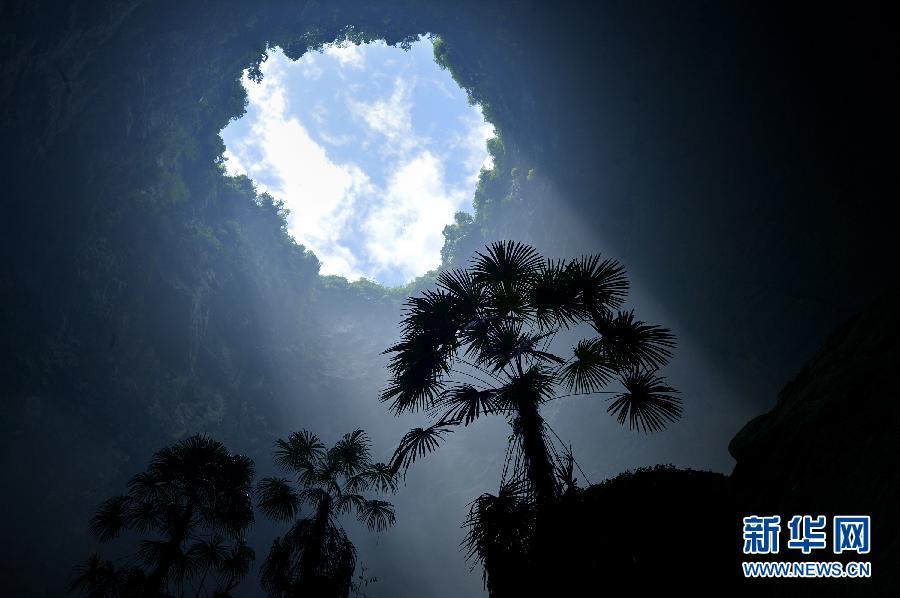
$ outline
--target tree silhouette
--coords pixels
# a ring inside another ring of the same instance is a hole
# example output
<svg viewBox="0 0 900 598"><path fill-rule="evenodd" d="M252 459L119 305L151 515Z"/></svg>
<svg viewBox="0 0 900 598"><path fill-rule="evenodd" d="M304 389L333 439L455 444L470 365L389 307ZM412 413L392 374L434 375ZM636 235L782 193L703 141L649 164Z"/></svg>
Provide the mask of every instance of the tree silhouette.
<svg viewBox="0 0 900 598"><path fill-rule="evenodd" d="M547 505L559 497L562 484L573 485L572 468L539 411L546 403L574 395L609 394L608 411L622 424L646 432L657 431L681 416L681 401L656 371L669 360L676 341L668 329L638 321L633 312L621 310L629 286L622 265L594 254L569 261L543 259L532 247L506 240L492 244L475 257L468 268L441 272L436 289L408 299L400 341L388 349L391 380L381 397L395 414L424 410L432 419L430 426L414 429L404 436L390 461L394 471L405 470L417 459L436 449L449 432L461 424L466 426L485 415L507 416L512 429L500 495L472 504L469 543L479 555L496 526L485 518L508 510L520 514L522 504ZM559 331L583 325L592 327L592 335L577 342L568 360L550 351ZM617 379L623 387L617 392L606 388ZM515 534L503 542L517 542Z"/></svg>
<svg viewBox="0 0 900 598"><path fill-rule="evenodd" d="M155 454L147 470L134 476L128 483L128 494L111 498L101 505L91 522L91 528L102 542L114 539L127 529L145 536L135 556L137 563L119 569L110 561L102 561L95 553L81 568L69 589L91 597L183 595L188 588L191 595L227 596L246 575L255 553L244 541L244 534L253 521L250 493L254 472L254 462L245 456L230 454L223 444L203 435L195 435Z"/></svg>
<svg viewBox="0 0 900 598"><path fill-rule="evenodd" d="M260 508L265 515L276 520L295 522L286 534L275 540L261 568L261 583L268 595L274 597L305 595L327 598L348 596L356 563L356 551L340 524L338 516L352 512L373 531L381 531L395 523L394 507L387 501L366 498L362 493L368 491L383 493L397 491L397 477L386 464L370 462L370 442L364 431L358 430L345 435L331 448L327 450L315 434L302 430L276 442L275 460L280 467L296 476L297 489L285 478L265 478L258 485L256 491ZM309 516L297 518L303 505L312 508Z"/></svg>

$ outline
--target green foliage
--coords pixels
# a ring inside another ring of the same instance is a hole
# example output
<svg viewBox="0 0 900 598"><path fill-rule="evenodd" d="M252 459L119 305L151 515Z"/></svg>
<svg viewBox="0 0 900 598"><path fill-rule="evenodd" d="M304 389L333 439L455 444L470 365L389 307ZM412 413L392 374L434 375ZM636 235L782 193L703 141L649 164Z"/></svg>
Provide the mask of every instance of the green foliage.
<svg viewBox="0 0 900 598"><path fill-rule="evenodd" d="M136 556L141 565L137 567L118 568L109 561L103 561L95 554L83 565L69 590L91 597L155 596L160 593L179 594L190 586L210 597L226 594L235 588L248 573L255 552L245 543L244 535L253 521L250 493L254 470L254 463L246 456L230 454L222 443L203 436L194 436L157 452L147 470L132 477L128 484L128 494L110 498L101 505L91 522L91 529L101 541L113 540L126 530L142 536Z"/></svg>
<svg viewBox="0 0 900 598"><path fill-rule="evenodd" d="M356 561L356 551L339 522L339 515L354 513L370 530L379 532L395 524L394 506L384 500L367 498L360 493L371 491L375 493L395 492L397 488L396 475L386 464L372 462L370 456L370 442L366 433L359 429L345 435L329 449L315 435L303 429L275 442L275 462L282 469L296 477L296 486L285 478L265 478L255 487L260 507L266 516L279 521L294 521L287 533L274 541L260 572L262 585L269 596L285 597L308 593L325 598L346 596L350 589ZM299 517L302 507L310 507L311 515Z"/></svg>

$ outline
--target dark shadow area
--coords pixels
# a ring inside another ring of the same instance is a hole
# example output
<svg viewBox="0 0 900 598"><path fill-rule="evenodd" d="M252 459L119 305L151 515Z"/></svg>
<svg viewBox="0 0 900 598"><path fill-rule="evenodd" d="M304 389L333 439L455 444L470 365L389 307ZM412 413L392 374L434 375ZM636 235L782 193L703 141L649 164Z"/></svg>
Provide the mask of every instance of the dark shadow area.
<svg viewBox="0 0 900 598"><path fill-rule="evenodd" d="M597 485L569 493L534 521L534 543L526 558L508 550L485 569L492 596L553 595L589 595L602 590L640 595L677 591L701 595L834 596L891 596L900 590L898 519L900 515L900 453L897 448L900 412L892 371L900 350L900 295L895 291L841 327L783 391L774 410L749 422L730 445L737 462L732 476L660 466L628 472ZM871 514L872 551L870 555L818 553L808 555L784 548L789 534L782 529L780 555L751 556L742 554L742 517L755 514L781 514L784 522L794 514L843 515ZM872 561L871 579L744 579L741 561Z"/></svg>

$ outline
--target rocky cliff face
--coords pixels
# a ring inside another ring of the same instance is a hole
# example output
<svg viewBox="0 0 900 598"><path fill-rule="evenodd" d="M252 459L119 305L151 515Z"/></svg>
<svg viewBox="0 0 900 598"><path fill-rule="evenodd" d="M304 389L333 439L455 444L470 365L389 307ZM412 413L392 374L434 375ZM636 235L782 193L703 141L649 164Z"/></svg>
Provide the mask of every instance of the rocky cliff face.
<svg viewBox="0 0 900 598"><path fill-rule="evenodd" d="M745 511L790 516L794 514L867 514L872 516L872 580L850 584L843 580L827 584L793 584L784 590L792 595L857 595L865 593L895 595L900 591L900 412L900 393L897 376L900 363L900 292L894 290L869 309L849 321L833 334L793 381L784 387L773 410L750 421L735 437L728 448L737 461L731 481Z"/></svg>
<svg viewBox="0 0 900 598"><path fill-rule="evenodd" d="M732 476L660 466L626 473L567 497L538 522L538 537L532 558L539 573L516 592L520 593L549 580L545 595L592 595L601 591L622 591L639 596L679 587L703 595L754 596L892 596L900 594L900 402L896 379L900 358L900 291L896 290L834 332L794 380L785 386L774 409L750 421L728 446L737 463ZM804 560L802 552L785 550L787 520L794 514L833 515L870 515L872 519L871 553L834 555L830 547L807 558L820 561L872 561L871 579L805 580L743 579L741 560ZM742 553L742 517L749 514L782 516L781 552L775 557L745 557ZM521 567L510 577L521 579Z"/></svg>

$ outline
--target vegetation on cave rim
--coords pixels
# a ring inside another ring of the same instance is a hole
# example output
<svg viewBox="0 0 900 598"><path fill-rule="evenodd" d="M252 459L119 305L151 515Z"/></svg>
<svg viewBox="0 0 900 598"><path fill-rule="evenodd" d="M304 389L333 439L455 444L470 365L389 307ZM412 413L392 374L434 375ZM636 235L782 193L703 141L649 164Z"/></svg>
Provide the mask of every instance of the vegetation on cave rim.
<svg viewBox="0 0 900 598"><path fill-rule="evenodd" d="M392 493L397 489L397 478L385 464L371 462L369 437L361 430L346 434L331 448L327 450L315 434L302 430L276 442L275 461L282 469L296 477L298 489L286 478L264 478L256 487L259 509L267 516L279 521L293 522L290 528L282 537L276 538L262 566L260 574L262 586L271 598L304 595L340 598L348 595L356 565L356 551L339 522L339 515L354 513L370 530L379 532L395 524L394 508L389 502L375 498L365 498L363 492ZM311 515L297 518L303 505L310 507Z"/></svg>

